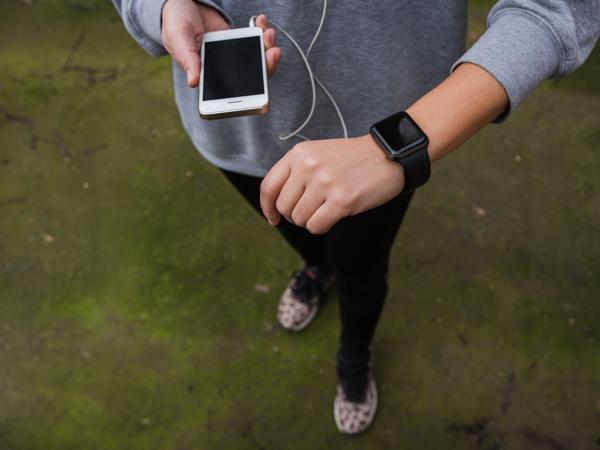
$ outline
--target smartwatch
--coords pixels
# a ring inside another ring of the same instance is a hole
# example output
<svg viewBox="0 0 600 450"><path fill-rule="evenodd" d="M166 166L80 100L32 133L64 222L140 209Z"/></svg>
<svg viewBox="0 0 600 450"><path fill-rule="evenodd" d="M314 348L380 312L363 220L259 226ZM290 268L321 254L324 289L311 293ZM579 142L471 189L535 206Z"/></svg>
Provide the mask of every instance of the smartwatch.
<svg viewBox="0 0 600 450"><path fill-rule="evenodd" d="M428 151L429 138L406 111L393 114L371 126L369 132L390 160L400 163L404 167L405 185L402 192L410 192L425 184L430 179L431 166Z"/></svg>

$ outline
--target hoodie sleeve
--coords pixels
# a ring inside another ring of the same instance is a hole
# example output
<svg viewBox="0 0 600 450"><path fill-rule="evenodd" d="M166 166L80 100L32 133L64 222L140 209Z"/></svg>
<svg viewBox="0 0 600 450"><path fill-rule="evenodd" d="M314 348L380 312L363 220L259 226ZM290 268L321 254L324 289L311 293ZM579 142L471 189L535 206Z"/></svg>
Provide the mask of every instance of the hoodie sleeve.
<svg viewBox="0 0 600 450"><path fill-rule="evenodd" d="M538 86L547 79L565 76L580 67L592 51L600 34L600 0L502 0L497 2L488 15L487 30L481 37L452 67L452 72L460 63L469 62L482 67L496 78L506 90L510 103L508 109L494 122L501 122Z"/></svg>
<svg viewBox="0 0 600 450"><path fill-rule="evenodd" d="M156 56L166 55L167 52L163 45L161 34L161 26L162 10L164 5L167 0L111 0L122 19L126 29L139 45L151 55ZM198 3L207 5L215 9L220 12L230 25L233 25L233 21L230 15L222 8L218 2L210 0L193 0Z"/></svg>

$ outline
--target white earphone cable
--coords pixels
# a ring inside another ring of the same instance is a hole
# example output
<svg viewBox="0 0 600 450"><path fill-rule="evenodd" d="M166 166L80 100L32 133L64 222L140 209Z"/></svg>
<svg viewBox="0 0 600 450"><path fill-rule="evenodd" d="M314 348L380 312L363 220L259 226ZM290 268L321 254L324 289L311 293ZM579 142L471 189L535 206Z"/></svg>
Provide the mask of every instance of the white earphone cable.
<svg viewBox="0 0 600 450"><path fill-rule="evenodd" d="M307 58L306 56L298 44L284 29L274 22L269 22L274 26L286 36L298 51L300 55L303 60L308 73L311 85L312 93L312 101L310 111L304 122L295 130L286 135L280 135L279 138L281 140L287 140L295 135L304 129L311 119L314 113L316 104L316 92L315 81L313 73Z"/></svg>
<svg viewBox="0 0 600 450"><path fill-rule="evenodd" d="M303 61L307 71L311 85L312 93L312 98L311 107L308 115L302 124L295 130L286 135L280 135L279 140L287 140L295 136L306 141L310 139L303 135L299 134L307 125L314 115L316 104L316 92L315 81L326 95L334 107L339 118L342 126L344 137L347 138L348 134L346 124L340 109L332 94L327 89L314 73L311 68L308 58L312 49L318 38L323 27L325 21L327 9L327 0L323 0L323 10L320 22L317 30L310 44L306 53L304 53L296 41L279 25L272 21L268 21L276 28L283 33L298 51ZM255 26L255 15L250 20L250 26Z"/></svg>
<svg viewBox="0 0 600 450"><path fill-rule="evenodd" d="M317 40L324 25L325 20L327 11L327 0L323 0L323 7L322 14L318 28L306 52L307 59L313 47Z"/></svg>
<svg viewBox="0 0 600 450"><path fill-rule="evenodd" d="M336 111L343 129L344 138L348 138L347 130L344 118L338 105L333 96L324 85L313 72L312 74L315 80L329 99ZM320 23L317 31L306 53L306 57L308 58L313 47L321 31L325 21L327 8L327 0L324 0L323 11Z"/></svg>

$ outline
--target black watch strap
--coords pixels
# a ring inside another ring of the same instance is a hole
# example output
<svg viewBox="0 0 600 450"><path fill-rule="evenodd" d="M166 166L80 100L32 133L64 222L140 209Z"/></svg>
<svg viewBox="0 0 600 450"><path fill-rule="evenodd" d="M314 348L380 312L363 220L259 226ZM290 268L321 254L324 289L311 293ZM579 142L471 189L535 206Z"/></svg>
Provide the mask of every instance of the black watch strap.
<svg viewBox="0 0 600 450"><path fill-rule="evenodd" d="M398 160L402 165L404 169L405 185L402 192L411 192L423 185L429 180L431 172L429 155L426 146L413 153Z"/></svg>

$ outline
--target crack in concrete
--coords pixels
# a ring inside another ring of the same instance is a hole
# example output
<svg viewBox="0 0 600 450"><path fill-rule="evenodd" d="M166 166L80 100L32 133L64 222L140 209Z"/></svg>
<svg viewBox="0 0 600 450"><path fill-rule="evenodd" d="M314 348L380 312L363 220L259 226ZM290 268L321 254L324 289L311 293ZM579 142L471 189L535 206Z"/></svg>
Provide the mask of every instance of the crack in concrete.
<svg viewBox="0 0 600 450"><path fill-rule="evenodd" d="M0 112L8 123L18 123L23 125L29 128L33 128L33 121L30 117L22 116L17 115L10 112L0 105Z"/></svg>
<svg viewBox="0 0 600 450"><path fill-rule="evenodd" d="M0 208L11 205L16 204L21 204L26 202L26 197L10 197L12 198L8 198L1 200L0 201Z"/></svg>
<svg viewBox="0 0 600 450"><path fill-rule="evenodd" d="M100 68L75 64L74 62L78 52L82 45L85 37L83 33L80 33L70 47L66 58L61 70L63 72L75 72L84 74L89 85L116 80L118 77L118 71L116 67L110 67Z"/></svg>
<svg viewBox="0 0 600 450"><path fill-rule="evenodd" d="M513 391L514 393L515 379L516 377L514 371L511 371L507 379L506 385L504 390L501 410L503 415L507 413L511 405L512 401Z"/></svg>

